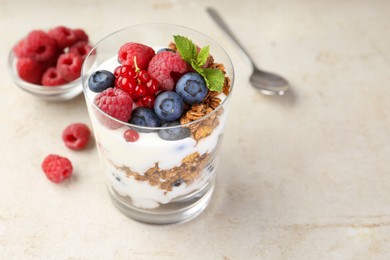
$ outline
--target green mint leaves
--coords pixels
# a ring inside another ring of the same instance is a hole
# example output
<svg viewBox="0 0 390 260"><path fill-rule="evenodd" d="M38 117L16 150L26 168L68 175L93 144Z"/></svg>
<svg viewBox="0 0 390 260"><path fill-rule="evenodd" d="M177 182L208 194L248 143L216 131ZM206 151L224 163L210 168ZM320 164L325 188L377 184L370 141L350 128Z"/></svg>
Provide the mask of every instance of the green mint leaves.
<svg viewBox="0 0 390 260"><path fill-rule="evenodd" d="M207 68L202 67L206 64L209 54L210 46L202 47L199 52L197 46L189 39L183 36L178 35L174 35L174 40L179 53L184 60L197 72L203 77L209 90L214 91L221 92L224 85L224 74L219 69Z"/></svg>
<svg viewBox="0 0 390 260"><path fill-rule="evenodd" d="M197 49L195 44L189 39L185 37L179 35L175 35L174 38L175 43L178 50L183 59L189 64L191 64L191 60L197 57Z"/></svg>

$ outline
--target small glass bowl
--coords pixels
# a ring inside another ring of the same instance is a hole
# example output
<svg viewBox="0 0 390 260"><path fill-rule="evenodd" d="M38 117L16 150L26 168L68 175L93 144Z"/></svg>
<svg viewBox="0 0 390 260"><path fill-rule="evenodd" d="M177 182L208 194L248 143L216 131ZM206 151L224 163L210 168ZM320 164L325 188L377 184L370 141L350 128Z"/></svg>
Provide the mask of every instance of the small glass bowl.
<svg viewBox="0 0 390 260"><path fill-rule="evenodd" d="M81 78L75 80L66 84L57 86L46 86L38 85L27 82L21 78L20 78L16 69L17 58L11 49L8 60L8 68L13 81L19 87L23 90L31 94L36 97L46 100L53 101L62 101L69 100L79 95L82 91Z"/></svg>

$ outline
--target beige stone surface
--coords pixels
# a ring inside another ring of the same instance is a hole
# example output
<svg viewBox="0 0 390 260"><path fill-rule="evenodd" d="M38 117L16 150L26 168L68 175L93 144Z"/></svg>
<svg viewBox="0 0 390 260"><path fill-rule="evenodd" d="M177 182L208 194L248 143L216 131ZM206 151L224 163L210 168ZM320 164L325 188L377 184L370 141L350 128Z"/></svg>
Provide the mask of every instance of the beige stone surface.
<svg viewBox="0 0 390 260"><path fill-rule="evenodd" d="M0 58L0 179L0 259L304 259L390 259L390 2L385 0L327 1L294 0L188 1L159 0L141 1L36 1L0 0ZM39 100L20 90L13 83L6 69L7 54L13 44L30 30L58 25L85 28L94 42L111 32L125 26L145 22L167 22L190 26L216 38L229 52L236 68L236 84L221 155L223 162L219 169L215 194L209 207L197 218L185 224L165 226L150 226L130 220L117 211L111 203L105 189L102 171L94 145L85 151L75 152L66 149L61 140L61 130L73 121L90 124L82 95L71 101L56 103ZM218 28L205 12L207 4L219 8L260 67L283 74L292 82L292 91L283 97L263 96L252 89L248 82L250 66L234 45ZM40 163L48 153L57 153L69 157L74 165L74 178L59 185L49 182L41 172Z"/></svg>

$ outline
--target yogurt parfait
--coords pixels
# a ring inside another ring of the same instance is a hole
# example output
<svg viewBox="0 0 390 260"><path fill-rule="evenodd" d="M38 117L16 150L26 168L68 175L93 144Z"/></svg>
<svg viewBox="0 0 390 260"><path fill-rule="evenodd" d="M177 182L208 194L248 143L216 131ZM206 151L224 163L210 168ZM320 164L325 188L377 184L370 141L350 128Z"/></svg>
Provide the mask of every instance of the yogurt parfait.
<svg viewBox="0 0 390 260"><path fill-rule="evenodd" d="M180 222L193 218L203 211L209 202L214 188L216 171L218 164L218 152L227 115L227 107L233 84L233 67L227 55L221 47L207 36L185 27L163 24L146 24L126 28L112 34L98 43L91 51L84 62L82 76L84 93L99 153L107 180L108 191L115 206L128 216L139 221L156 224L163 224Z"/></svg>

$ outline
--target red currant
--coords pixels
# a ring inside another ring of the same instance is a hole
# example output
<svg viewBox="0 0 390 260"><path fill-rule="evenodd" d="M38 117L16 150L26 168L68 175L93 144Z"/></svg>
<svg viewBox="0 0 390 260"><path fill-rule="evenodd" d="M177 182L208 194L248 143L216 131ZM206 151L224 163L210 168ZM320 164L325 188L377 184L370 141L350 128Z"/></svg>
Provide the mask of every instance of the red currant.
<svg viewBox="0 0 390 260"><path fill-rule="evenodd" d="M137 84L137 85L134 90L134 95L138 97L139 98L140 98L144 97L147 93L146 88L145 86L141 84Z"/></svg>
<svg viewBox="0 0 390 260"><path fill-rule="evenodd" d="M150 94L156 94L158 92L159 88L159 84L157 80L153 78L151 78L145 85L147 93Z"/></svg>
<svg viewBox="0 0 390 260"><path fill-rule="evenodd" d="M117 87L130 94L134 93L135 89L137 86L136 80L132 77L130 77L120 76L116 78L115 84Z"/></svg>
<svg viewBox="0 0 390 260"><path fill-rule="evenodd" d="M139 138L139 133L134 130L130 129L124 132L124 138L126 141L127 142L134 142L138 140Z"/></svg>
<svg viewBox="0 0 390 260"><path fill-rule="evenodd" d="M138 75L137 75L139 80L140 80L141 83L147 83L151 78L148 72L144 70L140 70L138 73Z"/></svg>
<svg viewBox="0 0 390 260"><path fill-rule="evenodd" d="M141 106L152 108L154 104L155 100L155 96L159 89L159 85L158 81L150 76L146 70L141 70L136 66L122 65L115 68L114 73L116 77L115 86L130 94L130 95L134 102L138 103Z"/></svg>
<svg viewBox="0 0 390 260"><path fill-rule="evenodd" d="M128 76L136 78L137 74L134 68L134 67L127 65L121 65L123 66L119 66L114 70L114 74L116 77L121 76Z"/></svg>
<svg viewBox="0 0 390 260"><path fill-rule="evenodd" d="M140 101L142 105L142 106L150 108L153 108L155 100L155 95L147 95L143 97L140 100Z"/></svg>
<svg viewBox="0 0 390 260"><path fill-rule="evenodd" d="M120 75L121 67L123 66L119 66L117 67L116 67L114 71L114 75L115 77L119 77Z"/></svg>

